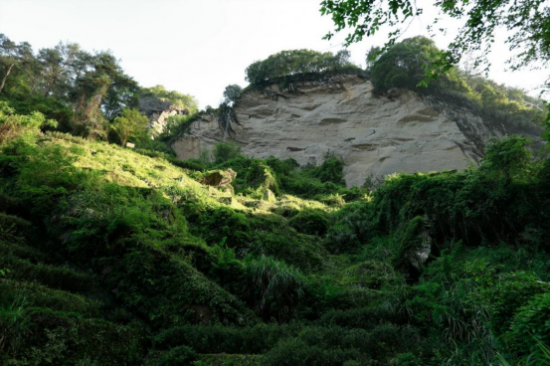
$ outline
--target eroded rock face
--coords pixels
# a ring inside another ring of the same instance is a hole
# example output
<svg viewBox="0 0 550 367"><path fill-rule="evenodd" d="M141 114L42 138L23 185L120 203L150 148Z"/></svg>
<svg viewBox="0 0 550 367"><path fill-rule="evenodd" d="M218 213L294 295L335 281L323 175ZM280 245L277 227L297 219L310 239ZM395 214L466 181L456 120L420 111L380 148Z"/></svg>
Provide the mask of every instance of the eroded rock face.
<svg viewBox="0 0 550 367"><path fill-rule="evenodd" d="M305 82L294 85L291 92L280 90L279 86L274 85L263 91L250 91L243 94L235 108L241 126L234 124L236 136L230 137L220 131L216 119L208 118L195 122L191 129L191 134L176 142L173 147L179 159L198 158L201 150L210 148L217 142L233 139L241 145L243 154L261 158L272 156L283 159L294 158L300 165L322 163L324 155L330 150L345 161L344 175L348 186L362 185L368 176L379 178L397 172L413 173L466 168L471 162L475 163L482 157L484 141L493 136L501 136L506 132L498 127L492 127L468 109L459 109L428 98L423 98L411 91L393 91L386 97L373 96L371 82L355 76L337 76L326 82Z"/></svg>
<svg viewBox="0 0 550 367"><path fill-rule="evenodd" d="M148 96L140 99L139 104L139 108L140 112L147 116L150 121L149 127L153 129L158 133L161 133L165 129L169 116L180 115L189 115L189 110L179 108L166 101L163 101L157 98Z"/></svg>

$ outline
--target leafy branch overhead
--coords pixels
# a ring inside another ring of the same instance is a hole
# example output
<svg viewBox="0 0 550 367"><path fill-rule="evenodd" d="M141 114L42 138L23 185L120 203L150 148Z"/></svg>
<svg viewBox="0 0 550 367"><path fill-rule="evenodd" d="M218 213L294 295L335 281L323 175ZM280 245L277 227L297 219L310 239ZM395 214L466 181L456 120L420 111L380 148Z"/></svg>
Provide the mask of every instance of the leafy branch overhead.
<svg viewBox="0 0 550 367"><path fill-rule="evenodd" d="M445 32L444 19L459 19L463 24L455 38L448 48L434 56L427 74L428 78L435 77L441 72L447 70L467 53L474 51L490 52L498 32L506 31L508 35L505 41L511 53L508 62L513 70L526 66L541 67L547 66L550 60L550 4L543 0L507 0L497 1L475 0L434 0L428 5L438 10L438 17L432 20L428 29L432 34ZM423 16L427 1L405 0L322 0L321 5L321 13L331 17L335 26L335 32L350 30L345 40L346 46L382 32L388 31L388 39L381 51L385 51L403 35L412 21ZM324 39L331 39L335 34L330 31ZM481 55L475 62L487 61Z"/></svg>

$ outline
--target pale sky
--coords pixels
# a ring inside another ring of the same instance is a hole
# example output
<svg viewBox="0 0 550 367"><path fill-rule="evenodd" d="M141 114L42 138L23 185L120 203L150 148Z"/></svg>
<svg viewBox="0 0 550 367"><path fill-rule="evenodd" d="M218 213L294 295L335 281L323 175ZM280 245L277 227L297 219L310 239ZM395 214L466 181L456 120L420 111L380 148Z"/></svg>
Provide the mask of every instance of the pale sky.
<svg viewBox="0 0 550 367"><path fill-rule="evenodd" d="M247 85L244 79L246 67L256 61L283 50L307 48L319 51L339 51L345 34L341 34L330 42L321 38L333 28L331 18L319 14L321 0L0 0L0 31L16 42L28 41L36 50L46 47L52 47L61 41L79 43L84 50L111 50L120 61L123 69L143 86L148 87L160 84L169 89L195 96L201 107L220 104L225 86L231 84ZM506 72L504 60L508 58L508 49L498 41L490 60L493 65L490 77L500 83L521 88L536 96L538 86L549 76L548 70L512 72ZM381 33L375 39L368 39L349 48L355 63L365 65L365 52L373 45L382 45L386 39ZM431 18L429 8L424 17L410 25L405 37L426 34L425 28ZM448 36L435 39L437 45L443 48L452 39Z"/></svg>

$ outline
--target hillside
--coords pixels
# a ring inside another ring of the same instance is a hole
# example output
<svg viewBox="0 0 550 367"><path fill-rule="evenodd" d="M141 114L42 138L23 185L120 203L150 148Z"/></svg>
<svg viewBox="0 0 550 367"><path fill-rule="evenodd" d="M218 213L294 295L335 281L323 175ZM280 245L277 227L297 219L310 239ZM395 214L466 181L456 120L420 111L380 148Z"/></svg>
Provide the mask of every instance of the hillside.
<svg viewBox="0 0 550 367"><path fill-rule="evenodd" d="M251 64L245 71L249 86L227 85L220 106L198 111L198 102L191 96L159 86L143 87L123 70L118 59L109 52L86 52L72 42L34 51L27 42L16 44L0 33L0 318L0 364L7 365L548 365L550 361L550 258L547 239L550 234L550 160L546 147L550 129L540 135L544 102L466 70L450 68L426 85L424 65L437 50L431 40L419 36L396 43L362 69L350 62L350 52L283 51Z"/></svg>
<svg viewBox="0 0 550 367"><path fill-rule="evenodd" d="M525 363L546 363L544 345L550 343L546 321L550 312L547 236L549 232L550 160L534 160L525 138L515 136L489 142L477 168L428 174L401 174L390 177L374 191L343 186L343 162L328 154L320 166L299 168L295 160L246 158L235 145L217 144L210 161L181 161L157 152L132 150L56 132L44 132L50 124L41 114L19 115L3 104L0 116L0 336L0 362L4 365L39 364L169 364L222 365L387 364L404 365Z"/></svg>

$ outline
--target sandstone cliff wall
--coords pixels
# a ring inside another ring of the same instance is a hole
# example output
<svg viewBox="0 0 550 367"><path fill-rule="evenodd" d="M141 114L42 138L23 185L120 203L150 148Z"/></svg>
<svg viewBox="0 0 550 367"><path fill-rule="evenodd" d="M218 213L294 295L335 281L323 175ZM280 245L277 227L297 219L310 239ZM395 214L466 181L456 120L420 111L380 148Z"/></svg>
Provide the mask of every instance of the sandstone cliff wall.
<svg viewBox="0 0 550 367"><path fill-rule="evenodd" d="M234 140L241 145L243 154L254 157L294 158L300 165L322 163L324 155L330 151L341 157L345 163L344 175L348 186L362 185L368 176L380 177L396 172L424 172L466 168L469 164L477 162L483 155L483 142L492 136L502 136L506 131L502 127L492 126L466 108L461 109L427 98L423 98L410 91L395 91L388 96L378 97L373 95L371 83L356 76L338 76L323 82L303 82L295 85L291 92L281 90L276 84L262 91L254 90L244 93L235 108L240 125L233 125L236 135L228 136L221 131L216 120L205 118L194 123L190 134L174 143L173 147L179 159L198 158L202 149L210 149L216 142Z"/></svg>

